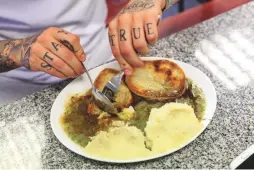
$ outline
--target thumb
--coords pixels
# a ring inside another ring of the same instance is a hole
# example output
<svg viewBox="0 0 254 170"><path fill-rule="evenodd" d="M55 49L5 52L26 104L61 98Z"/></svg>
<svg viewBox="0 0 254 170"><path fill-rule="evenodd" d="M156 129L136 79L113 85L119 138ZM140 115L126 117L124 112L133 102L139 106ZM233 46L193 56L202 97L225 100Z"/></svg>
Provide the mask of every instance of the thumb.
<svg viewBox="0 0 254 170"><path fill-rule="evenodd" d="M107 26L117 15L130 1L131 0L106 0L108 12L108 14L105 22Z"/></svg>

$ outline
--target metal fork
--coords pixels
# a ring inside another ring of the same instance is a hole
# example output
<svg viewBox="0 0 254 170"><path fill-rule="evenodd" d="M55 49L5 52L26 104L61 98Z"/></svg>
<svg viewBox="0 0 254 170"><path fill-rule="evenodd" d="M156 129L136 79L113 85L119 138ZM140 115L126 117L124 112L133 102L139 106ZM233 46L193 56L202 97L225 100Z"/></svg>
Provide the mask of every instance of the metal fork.
<svg viewBox="0 0 254 170"><path fill-rule="evenodd" d="M122 78L124 74L124 72L120 71L122 72L120 72L115 76L108 81L104 87L102 91L102 94L106 96L112 103L115 95L115 94L118 90L120 86Z"/></svg>
<svg viewBox="0 0 254 170"><path fill-rule="evenodd" d="M98 107L107 112L110 113L116 114L117 113L117 109L114 106L110 99L97 89L96 88L94 85L89 73L86 68L84 64L84 68L86 72L92 86L92 93L95 99L95 101L98 106Z"/></svg>

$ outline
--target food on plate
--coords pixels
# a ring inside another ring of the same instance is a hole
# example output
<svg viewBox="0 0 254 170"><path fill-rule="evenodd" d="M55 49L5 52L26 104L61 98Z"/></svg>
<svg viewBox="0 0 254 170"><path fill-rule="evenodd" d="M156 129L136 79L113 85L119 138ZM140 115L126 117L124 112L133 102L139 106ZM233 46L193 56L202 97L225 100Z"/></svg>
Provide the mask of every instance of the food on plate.
<svg viewBox="0 0 254 170"><path fill-rule="evenodd" d="M132 94L128 87L126 85L124 81L122 81L120 87L118 91L115 95L114 100L114 105L116 108L121 110L121 109L129 107L132 103L133 99ZM108 81L119 73L119 71L114 69L109 68L105 68L107 69L102 70L99 74L95 80L94 84L97 89L101 91L102 91L104 87Z"/></svg>
<svg viewBox="0 0 254 170"><path fill-rule="evenodd" d="M162 100L174 99L180 96L185 92L186 86L186 79L184 71L175 63L168 60L151 60L147 61L144 61L144 67L140 68L134 68L133 72L130 76L126 76L126 83L130 90L137 95L143 97L147 99Z"/></svg>
<svg viewBox="0 0 254 170"><path fill-rule="evenodd" d="M205 112L206 104L205 96L203 91L193 80L189 79L187 79L188 85L188 87L186 91L181 97L176 99L175 101L181 103L185 103L191 106L192 106L193 109L194 107L194 111L198 119L201 120L203 117Z"/></svg>
<svg viewBox="0 0 254 170"><path fill-rule="evenodd" d="M144 101L140 101L134 106L135 114L133 118L129 122L129 124L135 126L143 131L144 131L147 122L149 118L150 112L152 108L157 108L161 107L164 103L162 102L158 102Z"/></svg>
<svg viewBox="0 0 254 170"><path fill-rule="evenodd" d="M59 121L63 129L70 139L74 141L76 143L83 147L85 147L89 141L89 137L96 135L96 133L102 130L106 130L111 124L114 119L115 118L109 117L100 117L100 115L92 115L87 113L87 109L92 97L91 92L89 91L84 95L76 95L72 96L68 102L66 104L65 110Z"/></svg>
<svg viewBox="0 0 254 170"><path fill-rule="evenodd" d="M139 129L134 126L128 126L123 123L118 127L109 128L107 131L103 131L99 132L96 136L91 138L91 140L85 148L85 152L95 157L119 160L141 158L143 158L157 154L164 153L171 150L175 149L182 145L201 131L203 127L202 123L195 117L194 111L192 107L186 104L176 103L168 103L163 106L159 108L154 108L152 109L146 126L144 131L146 135Z"/></svg>
<svg viewBox="0 0 254 170"><path fill-rule="evenodd" d="M131 106L128 108L124 108L121 112L117 114L120 119L123 120L129 120L133 119L135 115L135 111L133 107Z"/></svg>
<svg viewBox="0 0 254 170"><path fill-rule="evenodd" d="M88 154L96 157L112 159L117 160L122 160L140 158L146 157L150 155L151 155L150 150L145 147L145 138L141 130L140 130L133 126L121 126L119 127L115 127L111 128L107 131L102 131L100 132L94 137L92 139L85 148L84 151Z"/></svg>
<svg viewBox="0 0 254 170"><path fill-rule="evenodd" d="M160 108L152 108L145 130L146 135L147 139L147 145L153 152L157 153L161 153L178 148L202 130L203 126L202 124L197 118L192 107L186 104L178 103L168 103Z"/></svg>
<svg viewBox="0 0 254 170"><path fill-rule="evenodd" d="M84 95L73 95L66 105L65 110L60 120L61 126L70 139L83 148L85 152L91 155L102 158L127 160L128 159L142 158L170 151L182 145L200 132L204 128L201 121L204 115L206 104L205 96L203 90L192 80L186 76L181 68L173 62L166 60L154 60L152 61L145 61L145 67L141 68L135 69L133 75L125 77L118 92L116 93L114 105L118 108L119 113L115 114L110 114L100 109L96 104L90 90ZM108 80L109 80L120 71L110 68L106 68L100 72L95 81L96 88L102 90Z"/></svg>

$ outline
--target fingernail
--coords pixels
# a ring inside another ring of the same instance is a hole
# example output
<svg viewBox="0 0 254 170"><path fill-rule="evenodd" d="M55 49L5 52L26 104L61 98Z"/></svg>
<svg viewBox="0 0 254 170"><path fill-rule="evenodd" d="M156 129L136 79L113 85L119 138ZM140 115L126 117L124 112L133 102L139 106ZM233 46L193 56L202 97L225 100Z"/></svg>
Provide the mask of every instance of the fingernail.
<svg viewBox="0 0 254 170"><path fill-rule="evenodd" d="M127 76L132 74L131 70L127 69L125 69L123 70L125 75L127 75Z"/></svg>
<svg viewBox="0 0 254 170"><path fill-rule="evenodd" d="M85 69L82 68L81 72L79 73L81 74L85 73Z"/></svg>
<svg viewBox="0 0 254 170"><path fill-rule="evenodd" d="M86 58L85 54L82 54L81 56L81 60L84 61L86 60Z"/></svg>

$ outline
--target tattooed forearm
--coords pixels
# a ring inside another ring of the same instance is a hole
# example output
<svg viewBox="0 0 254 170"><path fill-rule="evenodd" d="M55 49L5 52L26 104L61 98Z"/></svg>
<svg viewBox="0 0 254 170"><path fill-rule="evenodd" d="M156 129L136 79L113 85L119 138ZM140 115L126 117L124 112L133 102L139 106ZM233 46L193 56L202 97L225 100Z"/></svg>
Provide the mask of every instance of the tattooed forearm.
<svg viewBox="0 0 254 170"><path fill-rule="evenodd" d="M25 55L21 55L21 57L20 64L27 68L28 69L30 69L30 64L29 60L31 53L31 47L29 47L25 53Z"/></svg>
<svg viewBox="0 0 254 170"><path fill-rule="evenodd" d="M153 7L156 5L154 4L153 0L135 0L135 1L129 4L125 7L123 8L119 14L134 12L137 12L152 8Z"/></svg>
<svg viewBox="0 0 254 170"><path fill-rule="evenodd" d="M3 41L0 41L0 73L9 71L18 67L19 67L16 61L17 60L16 57L18 54L19 56L21 52L20 48L22 45L22 41L20 40L7 40Z"/></svg>
<svg viewBox="0 0 254 170"><path fill-rule="evenodd" d="M29 61L31 53L31 46L36 40L38 36L39 35L37 35L24 39L21 52L22 52L21 54L20 61L20 65L24 66L25 67L30 70L30 63Z"/></svg>
<svg viewBox="0 0 254 170"><path fill-rule="evenodd" d="M7 57L3 56L0 54L0 73L9 71L18 67L16 63L8 56Z"/></svg>
<svg viewBox="0 0 254 170"><path fill-rule="evenodd" d="M37 37L38 36L33 36L28 38L17 40L8 40L0 41L0 73L2 72L6 72L12 70L21 66L23 66L29 69L30 69L29 59L30 57L31 46L35 41Z"/></svg>

